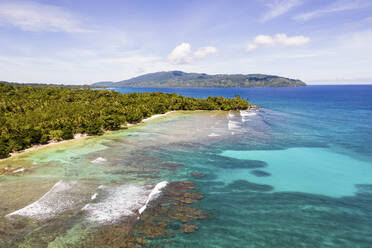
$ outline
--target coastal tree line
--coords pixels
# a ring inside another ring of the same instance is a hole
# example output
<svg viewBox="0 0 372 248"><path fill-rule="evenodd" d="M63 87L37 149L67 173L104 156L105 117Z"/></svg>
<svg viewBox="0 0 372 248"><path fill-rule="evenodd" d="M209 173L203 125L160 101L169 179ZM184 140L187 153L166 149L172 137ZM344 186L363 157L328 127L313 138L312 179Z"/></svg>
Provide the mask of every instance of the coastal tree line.
<svg viewBox="0 0 372 248"><path fill-rule="evenodd" d="M0 158L7 157L11 152L25 149L35 144L45 144L52 140L61 140L72 139L78 133L93 135L101 135L104 131L125 128L126 123L136 123L155 114L162 114L172 110L233 110L246 109L250 106L247 101L237 96L231 99L220 97L209 97L204 99L190 98L174 94L157 92L151 93L138 93L124 94L113 91L103 90L79 89L45 86L21 86L0 82Z"/></svg>

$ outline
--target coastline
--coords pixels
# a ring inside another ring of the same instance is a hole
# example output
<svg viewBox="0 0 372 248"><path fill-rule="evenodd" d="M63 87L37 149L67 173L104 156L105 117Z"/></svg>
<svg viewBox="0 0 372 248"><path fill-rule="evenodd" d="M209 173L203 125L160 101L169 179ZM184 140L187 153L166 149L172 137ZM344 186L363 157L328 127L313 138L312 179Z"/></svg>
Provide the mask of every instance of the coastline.
<svg viewBox="0 0 372 248"><path fill-rule="evenodd" d="M83 134L79 133L74 135L74 138L66 140L56 141L52 141L46 144L37 144L30 147L24 150L12 152L7 158L0 159L0 166L0 170L5 170L7 172L6 166L2 169L1 162L5 162L18 157L21 155L25 155L25 154L45 148L66 143L73 141L84 139L90 137L96 137L96 135L92 136L88 136L87 134ZM128 128L123 128L117 131L124 131L130 128L135 127L142 124L158 118L166 116L172 113L179 112L183 112L181 111L169 111L163 114L156 114L144 119L137 123L128 123L124 126ZM22 168L13 168L15 169L11 172L14 173L23 172ZM105 131L103 135L109 133L114 131ZM3 174L2 171L0 171L0 175Z"/></svg>

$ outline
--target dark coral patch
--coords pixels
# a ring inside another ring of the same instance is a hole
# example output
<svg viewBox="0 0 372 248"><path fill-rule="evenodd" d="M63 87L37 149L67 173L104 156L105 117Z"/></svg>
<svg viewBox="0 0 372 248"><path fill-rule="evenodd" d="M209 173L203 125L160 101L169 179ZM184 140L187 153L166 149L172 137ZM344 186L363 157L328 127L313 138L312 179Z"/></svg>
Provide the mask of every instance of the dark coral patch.
<svg viewBox="0 0 372 248"><path fill-rule="evenodd" d="M192 176L195 178L202 178L206 176L205 174L199 173L192 173Z"/></svg>
<svg viewBox="0 0 372 248"><path fill-rule="evenodd" d="M257 160L236 159L218 155L213 155L207 163L212 166L220 167L226 169L250 169L263 168L267 166L267 163L263 161Z"/></svg>
<svg viewBox="0 0 372 248"><path fill-rule="evenodd" d="M112 248L131 247L151 247L151 240L159 241L163 238L168 238L176 234L181 232L186 233L191 233L197 231L199 227L194 224L195 221L211 217L207 212L194 208L191 204L203 198L202 194L195 192L195 188L194 184L188 181L178 181L169 183L160 197L149 204L147 209L140 215L138 214L130 217L117 224L106 226L97 231L92 233L87 239L83 247L108 247ZM172 242L168 239L167 242Z"/></svg>
<svg viewBox="0 0 372 248"><path fill-rule="evenodd" d="M237 180L227 186L227 188L233 190L252 191L257 191L261 192L272 191L274 188L272 186L263 184L258 184L252 183L248 181L244 180Z"/></svg>
<svg viewBox="0 0 372 248"><path fill-rule="evenodd" d="M174 167L183 166L183 164L181 163L164 163L160 165L163 167Z"/></svg>
<svg viewBox="0 0 372 248"><path fill-rule="evenodd" d="M265 171L259 170L252 170L250 173L258 177L264 177L271 176L271 174Z"/></svg>

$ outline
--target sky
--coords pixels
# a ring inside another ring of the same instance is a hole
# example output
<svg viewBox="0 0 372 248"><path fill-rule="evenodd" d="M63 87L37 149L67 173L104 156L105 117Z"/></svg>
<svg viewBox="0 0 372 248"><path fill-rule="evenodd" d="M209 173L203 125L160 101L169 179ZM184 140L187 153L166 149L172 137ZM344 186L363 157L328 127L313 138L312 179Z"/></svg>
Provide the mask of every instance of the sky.
<svg viewBox="0 0 372 248"><path fill-rule="evenodd" d="M157 0L36 0L32 1L0 0L0 80L13 82L36 83L88 84L100 81L119 81L150 72L177 70L215 74L237 74L263 73L299 79L309 84L372 84L372 0Z"/></svg>

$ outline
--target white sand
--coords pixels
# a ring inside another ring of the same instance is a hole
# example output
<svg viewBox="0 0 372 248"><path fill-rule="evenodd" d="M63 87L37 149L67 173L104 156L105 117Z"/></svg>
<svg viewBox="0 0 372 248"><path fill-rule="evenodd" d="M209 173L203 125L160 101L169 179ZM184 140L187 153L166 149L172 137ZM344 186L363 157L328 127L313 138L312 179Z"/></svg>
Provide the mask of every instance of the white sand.
<svg viewBox="0 0 372 248"><path fill-rule="evenodd" d="M60 144L71 141L71 140L80 139L87 137L87 135L86 134L82 134L78 133L80 134L76 134L73 139L68 140L56 141L51 141L47 144L44 144L34 145L31 147L24 150L13 152L8 155L10 155L9 158L12 157L16 156L20 154L30 152L38 149L41 148L47 147L55 145ZM5 159L7 159L6 157ZM1 158L0 160L1 162Z"/></svg>
<svg viewBox="0 0 372 248"><path fill-rule="evenodd" d="M145 122L161 117L169 114L174 112L176 111L170 111L163 114L160 114L154 115L145 119L144 119L140 122Z"/></svg>
<svg viewBox="0 0 372 248"><path fill-rule="evenodd" d="M51 146L71 141L72 140L81 139L87 137L87 134L83 134L79 133L80 134L75 134L73 139L69 140L57 141L52 141L47 144L35 145L34 145L31 147L24 150L14 152L10 153L8 158L2 159L0 159L0 161L5 160L11 157L17 156L17 155L33 151L37 150L37 149ZM158 114L142 120L140 123L142 123L161 117L169 114L176 111L169 111L169 112L162 114ZM127 123L127 127L135 126L137 124Z"/></svg>

